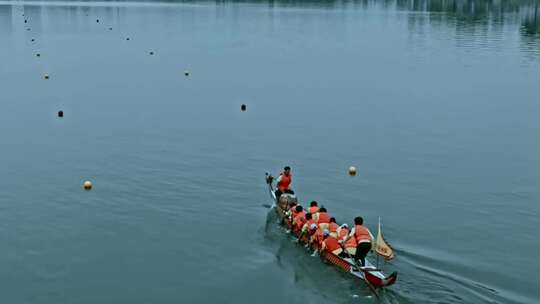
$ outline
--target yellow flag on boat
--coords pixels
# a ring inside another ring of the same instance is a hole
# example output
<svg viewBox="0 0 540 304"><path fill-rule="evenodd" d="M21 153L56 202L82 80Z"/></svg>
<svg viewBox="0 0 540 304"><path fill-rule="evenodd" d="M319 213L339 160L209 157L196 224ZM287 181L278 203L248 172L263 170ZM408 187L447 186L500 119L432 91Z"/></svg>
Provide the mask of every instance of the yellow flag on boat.
<svg viewBox="0 0 540 304"><path fill-rule="evenodd" d="M380 219L379 217L378 231L374 246L375 248L374 247L375 252L381 256L386 260L390 260L394 258L395 254L394 255L394 251L392 248L385 240L382 234L381 227Z"/></svg>

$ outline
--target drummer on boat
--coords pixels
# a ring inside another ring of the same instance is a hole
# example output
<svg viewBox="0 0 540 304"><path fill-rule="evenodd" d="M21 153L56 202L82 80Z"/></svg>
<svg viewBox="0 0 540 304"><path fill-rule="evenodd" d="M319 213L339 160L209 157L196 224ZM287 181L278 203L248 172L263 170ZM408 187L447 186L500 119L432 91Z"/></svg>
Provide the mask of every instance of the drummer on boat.
<svg viewBox="0 0 540 304"><path fill-rule="evenodd" d="M289 166L285 166L283 172L281 173L277 179L277 189L275 192L276 198L279 198L282 194L287 193L294 194L294 190L293 192L291 188L292 178L291 172L290 174L291 169Z"/></svg>

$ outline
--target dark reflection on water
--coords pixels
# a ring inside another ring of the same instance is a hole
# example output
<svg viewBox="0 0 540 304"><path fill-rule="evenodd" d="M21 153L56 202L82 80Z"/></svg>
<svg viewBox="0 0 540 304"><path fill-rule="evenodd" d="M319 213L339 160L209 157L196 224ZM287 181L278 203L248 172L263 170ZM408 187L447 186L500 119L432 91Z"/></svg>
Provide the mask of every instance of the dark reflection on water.
<svg viewBox="0 0 540 304"><path fill-rule="evenodd" d="M533 10L528 11L523 19L522 24L522 33L525 37L526 36L538 37L538 34L540 34L540 12L538 9L538 4L536 4Z"/></svg>
<svg viewBox="0 0 540 304"><path fill-rule="evenodd" d="M533 9L528 10L525 15L521 23L521 28L522 48L529 56L538 57L540 52L540 11L538 8L539 4L537 2Z"/></svg>
<svg viewBox="0 0 540 304"><path fill-rule="evenodd" d="M12 13L13 9L12 6L4 6L0 5L0 28L3 30L0 30L0 35L3 35L11 33L12 29L11 30L12 24Z"/></svg>
<svg viewBox="0 0 540 304"><path fill-rule="evenodd" d="M216 1L167 0L153 2L135 1L156 4L215 4L219 6L235 6L241 4L249 4L257 6L266 6L272 9L297 8L343 10L348 9L381 9L387 12L406 12L409 24L409 29L412 34L423 35L426 30L426 26L446 29L448 31L455 31L455 38L459 45L472 37L480 39L484 38L490 40L500 38L503 31L516 31L521 37L521 50L537 58L540 51L540 23L539 0L514 0L510 1L490 0L379 0L360 0L354 1L332 0L321 1L317 0L306 1L294 0L244 0L238 1L220 0ZM8 5L2 5L0 9L1 16L0 25L6 30L12 25L11 12L12 8ZM33 26L39 26L40 10L39 5L24 5L24 11L32 21ZM92 1L83 1L81 7L86 3L93 5L111 5L133 1L101 1L97 3ZM76 12L72 18L89 11L87 7L84 12ZM109 14L112 9L108 8Z"/></svg>

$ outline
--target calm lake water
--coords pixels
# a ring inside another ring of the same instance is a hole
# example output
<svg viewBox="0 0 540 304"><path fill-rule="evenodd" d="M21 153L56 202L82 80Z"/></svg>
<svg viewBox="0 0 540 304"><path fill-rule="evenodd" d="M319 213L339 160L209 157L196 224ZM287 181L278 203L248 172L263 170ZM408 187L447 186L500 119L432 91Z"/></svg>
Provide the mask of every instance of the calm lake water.
<svg viewBox="0 0 540 304"><path fill-rule="evenodd" d="M390 268L399 270L399 282L383 293L379 303L537 303L540 296L540 264L538 260L540 219L540 3L532 1L305 1L97 2L0 2L0 303L377 303L367 287L312 257L286 237L265 205L269 203L263 178L266 171L275 173L286 164L293 167L294 187L302 201L319 200L341 223L361 214L374 231L381 215L386 236L398 253ZM348 177L346 170L351 164L359 168L357 177ZM94 181L93 191L82 190L84 180Z"/></svg>

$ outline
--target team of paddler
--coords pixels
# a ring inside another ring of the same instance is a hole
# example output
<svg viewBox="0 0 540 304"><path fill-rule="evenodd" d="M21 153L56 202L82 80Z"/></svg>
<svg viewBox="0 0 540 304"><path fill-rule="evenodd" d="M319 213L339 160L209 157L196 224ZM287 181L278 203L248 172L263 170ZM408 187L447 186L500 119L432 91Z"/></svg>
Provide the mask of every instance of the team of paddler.
<svg viewBox="0 0 540 304"><path fill-rule="evenodd" d="M296 202L293 201L281 207L285 210L285 215L292 233L298 237L299 241L305 241L307 245L317 250L330 252L335 255L345 258L349 257L353 257L356 262L360 262L361 266L365 266L365 258L367 254L372 248L373 236L369 230L363 224L363 218L359 216L354 219L354 227L350 230L347 224L338 225L335 218L330 216L325 207L320 207L316 201L312 201L309 206L305 208ZM277 179L277 189L275 194L278 199L284 193L295 194L291 189L292 177L290 171L290 167L287 166Z"/></svg>

